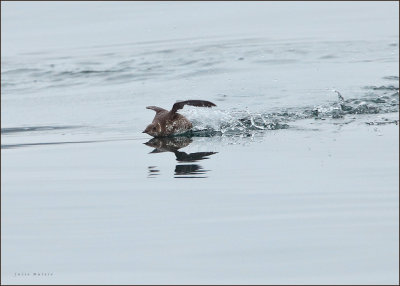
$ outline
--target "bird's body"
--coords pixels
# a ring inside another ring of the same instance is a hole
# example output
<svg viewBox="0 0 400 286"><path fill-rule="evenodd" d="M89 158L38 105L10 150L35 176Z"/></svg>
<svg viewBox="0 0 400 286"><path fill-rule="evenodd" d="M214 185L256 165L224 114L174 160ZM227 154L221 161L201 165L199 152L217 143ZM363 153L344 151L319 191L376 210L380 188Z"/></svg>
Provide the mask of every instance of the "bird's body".
<svg viewBox="0 0 400 286"><path fill-rule="evenodd" d="M173 134L178 134L188 130L192 128L192 124L187 118L180 114L176 113L172 115L166 110L161 111L157 112L154 118L152 123L156 128L158 135L153 137L160 137L167 136Z"/></svg>
<svg viewBox="0 0 400 286"><path fill-rule="evenodd" d="M177 112L177 110L182 109L185 105L189 105L203 107L211 107L216 105L212 102L200 100L189 100L175 103L170 111L159 107L153 106L149 106L145 108L153 110L157 113L156 114L151 124L147 126L143 133L146 133L154 137L164 137L184 133L192 128L192 123L185 117Z"/></svg>

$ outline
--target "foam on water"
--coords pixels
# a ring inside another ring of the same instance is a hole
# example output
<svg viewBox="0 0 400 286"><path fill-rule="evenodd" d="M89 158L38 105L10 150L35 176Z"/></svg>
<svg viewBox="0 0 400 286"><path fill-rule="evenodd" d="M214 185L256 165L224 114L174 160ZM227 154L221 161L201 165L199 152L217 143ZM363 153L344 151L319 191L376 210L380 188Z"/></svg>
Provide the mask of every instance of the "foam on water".
<svg viewBox="0 0 400 286"><path fill-rule="evenodd" d="M353 98L345 99L339 91L333 90L338 95L338 100L327 104L310 107L299 107L287 108L274 113L262 112L254 112L247 108L244 110L227 110L190 108L181 112L193 122L194 126L192 132L185 134L192 136L240 136L245 137L252 136L256 133L261 133L270 130L277 130L290 128L290 122L303 119L309 119L324 120L329 118L334 119L342 118L348 115L381 114L397 112L399 107L399 92L398 87L392 86L371 87L365 87L370 91L363 98ZM398 124L398 120L386 122L391 123ZM368 124L375 124L372 122L365 122Z"/></svg>

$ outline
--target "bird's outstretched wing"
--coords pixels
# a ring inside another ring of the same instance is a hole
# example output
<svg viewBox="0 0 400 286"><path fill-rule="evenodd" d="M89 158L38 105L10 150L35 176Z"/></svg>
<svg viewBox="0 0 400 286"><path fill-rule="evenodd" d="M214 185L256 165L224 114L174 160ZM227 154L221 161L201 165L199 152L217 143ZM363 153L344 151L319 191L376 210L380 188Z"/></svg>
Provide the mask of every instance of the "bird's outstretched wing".
<svg viewBox="0 0 400 286"><path fill-rule="evenodd" d="M177 110L181 109L186 105L188 105L200 107L209 107L216 106L215 104L209 101L201 100L186 100L188 101L184 101L176 102L173 106L171 111L169 112L173 113L171 114L176 113Z"/></svg>
<svg viewBox="0 0 400 286"><path fill-rule="evenodd" d="M145 108L153 110L157 113L158 113L162 111L168 111L164 109L156 106L148 106Z"/></svg>

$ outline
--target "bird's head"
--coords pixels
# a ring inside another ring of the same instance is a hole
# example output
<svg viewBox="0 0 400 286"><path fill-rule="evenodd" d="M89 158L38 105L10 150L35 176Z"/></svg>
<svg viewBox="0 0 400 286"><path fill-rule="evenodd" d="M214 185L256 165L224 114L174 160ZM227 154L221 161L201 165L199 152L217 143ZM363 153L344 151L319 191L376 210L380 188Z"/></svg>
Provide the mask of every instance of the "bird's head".
<svg viewBox="0 0 400 286"><path fill-rule="evenodd" d="M150 123L142 133L145 133L150 135L154 137L159 137L161 133L161 128L160 124L156 124L152 123L151 125Z"/></svg>

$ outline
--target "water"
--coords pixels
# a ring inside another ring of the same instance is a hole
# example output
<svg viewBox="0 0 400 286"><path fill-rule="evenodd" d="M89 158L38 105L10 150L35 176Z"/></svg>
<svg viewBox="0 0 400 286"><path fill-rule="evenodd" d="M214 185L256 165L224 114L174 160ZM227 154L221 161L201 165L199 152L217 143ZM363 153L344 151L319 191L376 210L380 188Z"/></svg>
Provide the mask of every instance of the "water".
<svg viewBox="0 0 400 286"><path fill-rule="evenodd" d="M1 73L2 231L2 282L8 284L101 283L116 284L237 283L241 284L398 283L398 170L399 78L398 3L223 3L101 3L42 3L2 3L2 69ZM154 112L144 108L153 104L169 110L177 100L204 99L216 103L216 108L185 107L180 112L193 122L194 129L183 136L155 139L141 133L154 117Z"/></svg>

